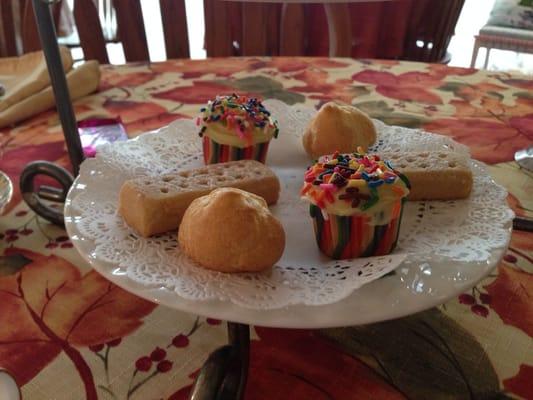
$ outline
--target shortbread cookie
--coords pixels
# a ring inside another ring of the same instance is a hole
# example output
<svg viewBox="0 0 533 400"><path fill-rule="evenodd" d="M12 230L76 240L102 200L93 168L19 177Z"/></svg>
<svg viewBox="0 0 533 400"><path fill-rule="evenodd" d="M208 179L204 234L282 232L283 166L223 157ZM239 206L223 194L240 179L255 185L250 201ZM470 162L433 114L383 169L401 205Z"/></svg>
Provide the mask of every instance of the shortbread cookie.
<svg viewBox="0 0 533 400"><path fill-rule="evenodd" d="M178 240L181 250L189 257L205 268L223 272L257 272L270 268L281 258L285 245L285 235L282 225L270 212L263 198L241 190L232 188L221 188L213 191L209 194L194 200L186 211L179 229Z"/></svg>
<svg viewBox="0 0 533 400"><path fill-rule="evenodd" d="M470 195L473 184L473 179L471 170L469 164L468 156L453 152L439 151L423 151L421 152L394 152L382 154L383 159L389 160L394 168L407 177L411 185L410 192L408 196L408 200L449 200L466 198Z"/></svg>
<svg viewBox="0 0 533 400"><path fill-rule="evenodd" d="M203 196L220 187L234 187L250 192L262 197L269 204L275 204L278 200L280 189L280 184L278 179L272 171L262 163L252 160L241 160L230 162L210 165L192 170L178 172L154 178L146 177L129 180L124 183L119 193L119 212L129 226L135 229L141 235L146 237L178 228L185 211L194 199Z"/></svg>
<svg viewBox="0 0 533 400"><path fill-rule="evenodd" d="M377 133L373 123L370 118L366 114L355 107L347 105L339 105L331 102L322 106L318 113L311 121L304 134L302 141L304 148L311 158L316 159L321 156L331 154L337 151L340 153L351 153L356 151L360 146L364 151L375 142Z"/></svg>

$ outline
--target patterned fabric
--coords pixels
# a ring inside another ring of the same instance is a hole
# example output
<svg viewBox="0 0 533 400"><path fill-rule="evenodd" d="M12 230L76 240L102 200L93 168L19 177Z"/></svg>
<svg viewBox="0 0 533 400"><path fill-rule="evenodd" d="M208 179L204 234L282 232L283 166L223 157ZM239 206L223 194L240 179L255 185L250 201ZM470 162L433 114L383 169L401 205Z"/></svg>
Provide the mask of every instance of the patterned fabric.
<svg viewBox="0 0 533 400"><path fill-rule="evenodd" d="M496 0L488 22L489 25L503 26L533 30L533 0Z"/></svg>
<svg viewBox="0 0 533 400"><path fill-rule="evenodd" d="M186 399L194 376L209 353L226 340L224 324L217 320L200 318L144 301L114 286L90 269L73 248L64 231L36 217L22 202L18 190L0 221L0 366L10 370L22 386L24 399ZM522 76L408 62L312 58L245 58L202 61L170 61L162 63L103 67L100 92L74 103L77 119L99 116L120 116L131 137L181 118L194 117L207 99L233 91L317 106L331 99L352 103L385 123L416 127L448 135L469 146L474 157L490 164L493 177L510 190L509 202L518 216L533 215L533 179L512 162L514 152L533 143L533 81ZM439 307L403 319L365 326L320 331L253 328L251 371L245 399L413 399L533 398L533 233L515 231L509 249L497 269L474 288ZM12 129L0 129L2 152L0 169L8 173L17 187L21 169L31 160L46 159L65 166L69 164L56 112L48 111Z"/></svg>

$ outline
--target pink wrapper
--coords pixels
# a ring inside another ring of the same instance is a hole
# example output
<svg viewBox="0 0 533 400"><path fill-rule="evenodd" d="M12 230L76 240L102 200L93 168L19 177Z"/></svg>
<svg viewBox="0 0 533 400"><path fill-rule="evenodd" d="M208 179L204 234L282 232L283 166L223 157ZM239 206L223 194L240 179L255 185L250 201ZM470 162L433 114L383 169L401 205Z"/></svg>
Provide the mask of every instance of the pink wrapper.
<svg viewBox="0 0 533 400"><path fill-rule="evenodd" d="M96 154L96 147L100 145L117 141L127 140L128 138L124 127L120 118L109 118L107 119L97 118L83 120L78 122L78 130L84 154L87 158L94 157Z"/></svg>

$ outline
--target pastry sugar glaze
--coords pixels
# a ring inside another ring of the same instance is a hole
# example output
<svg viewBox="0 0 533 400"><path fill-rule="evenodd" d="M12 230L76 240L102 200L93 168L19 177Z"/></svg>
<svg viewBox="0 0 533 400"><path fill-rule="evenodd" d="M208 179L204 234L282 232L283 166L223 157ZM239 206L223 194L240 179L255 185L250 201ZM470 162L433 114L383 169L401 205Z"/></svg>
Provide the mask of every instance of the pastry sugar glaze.
<svg viewBox="0 0 533 400"><path fill-rule="evenodd" d="M326 255L338 259L389 254L394 248L397 241L404 201L409 192L409 184L406 178L393 169L392 163L383 160L377 155L365 155L360 149L359 152L350 154L335 154L330 157L324 157L306 170L304 184L301 191L302 196L311 203L310 212L314 222L317 244Z"/></svg>

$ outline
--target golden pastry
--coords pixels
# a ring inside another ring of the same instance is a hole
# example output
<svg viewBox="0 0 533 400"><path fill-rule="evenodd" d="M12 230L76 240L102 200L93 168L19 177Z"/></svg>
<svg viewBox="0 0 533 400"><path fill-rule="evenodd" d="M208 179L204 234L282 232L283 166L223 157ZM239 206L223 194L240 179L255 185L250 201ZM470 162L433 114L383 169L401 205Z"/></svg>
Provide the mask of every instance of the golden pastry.
<svg viewBox="0 0 533 400"><path fill-rule="evenodd" d="M321 156L331 154L338 150L341 153L347 153L356 152L359 146L365 151L376 141L376 130L372 121L366 114L355 107L346 105L339 105L331 102L322 106L318 113L311 121L305 132L302 140L304 148L311 158L316 159Z"/></svg>
<svg viewBox="0 0 533 400"><path fill-rule="evenodd" d="M285 235L282 225L270 212L264 199L254 194L233 188L221 188L213 191L209 194L193 201L185 213L178 234L178 240L181 250L189 257L203 267L222 272L258 272L272 267L281 257L285 246Z"/></svg>

